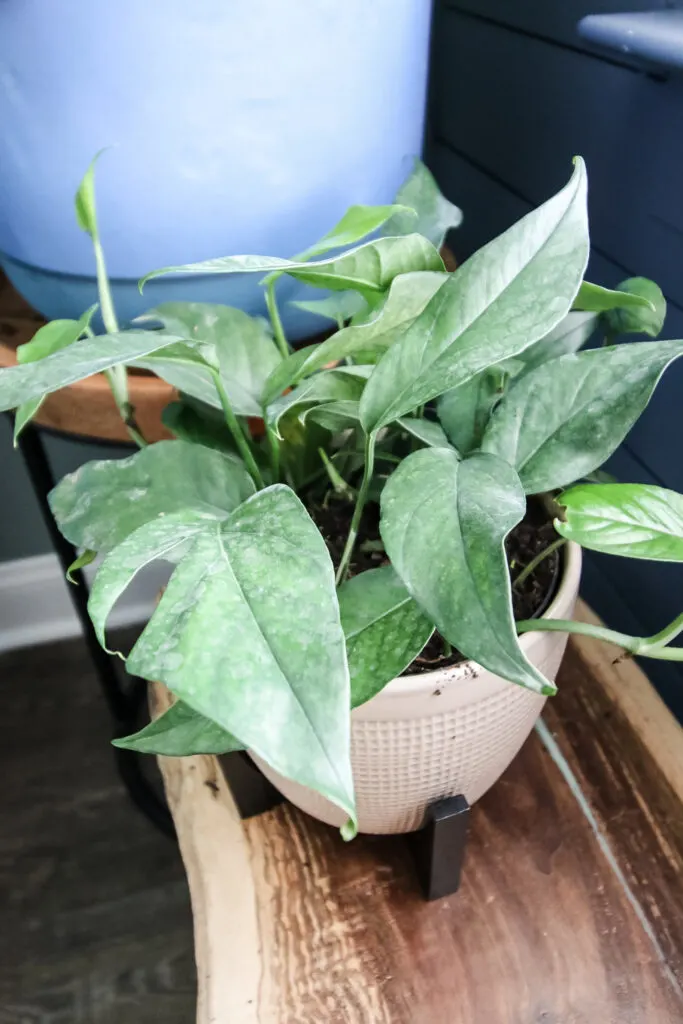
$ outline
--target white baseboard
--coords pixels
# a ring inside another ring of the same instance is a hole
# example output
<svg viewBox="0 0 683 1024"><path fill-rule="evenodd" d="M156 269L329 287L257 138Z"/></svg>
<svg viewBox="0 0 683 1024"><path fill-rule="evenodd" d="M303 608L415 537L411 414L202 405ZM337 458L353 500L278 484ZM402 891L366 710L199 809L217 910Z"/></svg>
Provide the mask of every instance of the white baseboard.
<svg viewBox="0 0 683 1024"><path fill-rule="evenodd" d="M73 585L66 582L56 555L49 554L0 563L0 651L4 651L79 636L81 632L80 624L72 605L68 588ZM109 620L110 628L134 625L146 621L153 611L155 599L160 589L168 580L172 567L165 563L155 563L138 575L115 607ZM89 566L85 575L92 578L96 567Z"/></svg>

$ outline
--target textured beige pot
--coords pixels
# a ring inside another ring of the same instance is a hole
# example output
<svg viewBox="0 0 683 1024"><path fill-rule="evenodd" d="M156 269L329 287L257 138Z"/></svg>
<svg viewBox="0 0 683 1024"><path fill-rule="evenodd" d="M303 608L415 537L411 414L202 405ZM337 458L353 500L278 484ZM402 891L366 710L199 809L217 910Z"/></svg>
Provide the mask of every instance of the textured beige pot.
<svg viewBox="0 0 683 1024"><path fill-rule="evenodd" d="M462 793L472 805L498 780L520 749L544 706L545 698L494 675L471 661L448 669L395 679L374 699L352 712L351 753L360 831L371 834L411 832L421 827L427 806L440 798ZM254 758L262 772L292 804L326 823L341 826L346 818L342 811L315 792L279 776L259 759ZM567 634L542 632L523 635L521 646L530 660L550 679L555 679L566 647ZM568 543L561 587L544 617L562 619L571 618L578 593L581 568L581 548Z"/></svg>

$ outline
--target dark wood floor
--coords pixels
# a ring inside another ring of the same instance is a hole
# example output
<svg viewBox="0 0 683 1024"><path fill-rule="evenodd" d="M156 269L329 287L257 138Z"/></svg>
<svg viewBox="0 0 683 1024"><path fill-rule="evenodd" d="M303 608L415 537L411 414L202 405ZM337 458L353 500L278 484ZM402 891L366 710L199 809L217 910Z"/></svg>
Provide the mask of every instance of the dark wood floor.
<svg viewBox="0 0 683 1024"><path fill-rule="evenodd" d="M158 833L131 805L117 777L110 751L108 719L81 640L0 655L0 1023L7 1024L188 1024L194 1019L196 994L191 915L185 874L175 844Z"/></svg>

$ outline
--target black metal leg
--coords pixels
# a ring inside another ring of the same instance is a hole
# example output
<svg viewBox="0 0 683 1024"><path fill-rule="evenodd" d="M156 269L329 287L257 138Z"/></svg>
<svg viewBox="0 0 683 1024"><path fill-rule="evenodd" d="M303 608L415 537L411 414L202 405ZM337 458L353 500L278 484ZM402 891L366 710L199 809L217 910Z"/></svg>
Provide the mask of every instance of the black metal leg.
<svg viewBox="0 0 683 1024"><path fill-rule="evenodd" d="M456 796L433 803L428 809L423 828L412 836L417 869L426 901L436 900L456 892L459 888L465 851L470 807L464 796Z"/></svg>
<svg viewBox="0 0 683 1024"><path fill-rule="evenodd" d="M135 731L138 714L146 693L146 681L133 678L128 686L124 686L111 656L104 651L97 638L87 610L89 592L83 571L77 570L72 575L77 584L69 587L70 597L81 624L86 645L99 682L113 720L115 738ZM18 443L38 502L53 545L65 573L77 557L77 551L60 533L49 506L48 495L56 483L38 430L29 425L20 435ZM115 757L120 775L134 803L167 835L176 836L170 811L142 772L138 755L134 752L115 748Z"/></svg>

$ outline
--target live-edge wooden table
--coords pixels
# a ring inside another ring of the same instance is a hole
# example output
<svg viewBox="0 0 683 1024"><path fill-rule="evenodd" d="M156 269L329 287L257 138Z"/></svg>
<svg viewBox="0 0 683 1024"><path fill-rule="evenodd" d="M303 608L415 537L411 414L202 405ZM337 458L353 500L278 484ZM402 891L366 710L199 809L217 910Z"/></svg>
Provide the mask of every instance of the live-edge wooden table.
<svg viewBox="0 0 683 1024"><path fill-rule="evenodd" d="M215 757L159 759L192 896L199 991L198 1024L681 1024L683 1020L683 746L680 729L637 666L612 649L578 637L572 641L560 676L560 694L548 703L540 733L534 733L502 780L474 807L462 886L457 895L431 904L422 900L406 840L392 837L362 837L346 846L336 833L285 804L242 822ZM151 694L158 711L167 705L168 694L159 686Z"/></svg>

